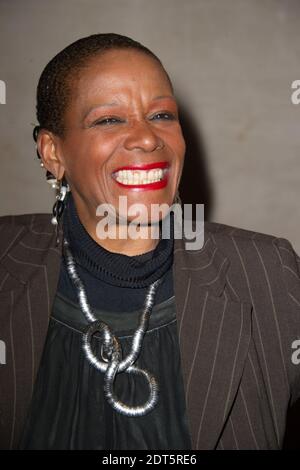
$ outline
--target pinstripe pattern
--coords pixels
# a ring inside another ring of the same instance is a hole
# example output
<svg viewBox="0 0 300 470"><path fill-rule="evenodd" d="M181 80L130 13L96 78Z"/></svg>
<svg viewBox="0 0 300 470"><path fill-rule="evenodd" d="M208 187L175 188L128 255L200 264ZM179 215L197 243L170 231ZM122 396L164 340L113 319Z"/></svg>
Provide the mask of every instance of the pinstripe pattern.
<svg viewBox="0 0 300 470"><path fill-rule="evenodd" d="M183 240L175 240L173 271L178 334L187 411L193 449L276 449L282 447L288 405L300 398L300 367L291 362L291 343L300 337L300 260L288 240L215 223L206 223L204 245L201 250L186 252ZM56 248L50 214L30 214L18 216L0 217L0 339L5 341L7 348L7 364L0 366L0 448L17 448L17 446L30 401L47 331L48 321L57 287L61 257L61 244Z"/></svg>

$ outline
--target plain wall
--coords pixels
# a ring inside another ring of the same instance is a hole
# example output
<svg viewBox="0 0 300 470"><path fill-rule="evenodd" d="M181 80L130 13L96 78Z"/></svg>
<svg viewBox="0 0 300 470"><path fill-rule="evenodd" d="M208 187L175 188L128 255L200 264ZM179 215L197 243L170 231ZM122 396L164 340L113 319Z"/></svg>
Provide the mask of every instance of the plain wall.
<svg viewBox="0 0 300 470"><path fill-rule="evenodd" d="M300 78L300 0L109 0L0 0L0 79L6 82L6 104L0 104L1 193L0 204L0 215L51 211L54 198L37 159L32 134L35 119L35 96L37 81L44 66L56 53L78 38L100 32L113 32L127 35L143 43L159 56L171 77L180 106L183 126L188 148L181 188L183 202L205 202L207 210L206 215L211 220L288 238L300 254L299 180L300 160L300 107L291 103L291 83Z"/></svg>

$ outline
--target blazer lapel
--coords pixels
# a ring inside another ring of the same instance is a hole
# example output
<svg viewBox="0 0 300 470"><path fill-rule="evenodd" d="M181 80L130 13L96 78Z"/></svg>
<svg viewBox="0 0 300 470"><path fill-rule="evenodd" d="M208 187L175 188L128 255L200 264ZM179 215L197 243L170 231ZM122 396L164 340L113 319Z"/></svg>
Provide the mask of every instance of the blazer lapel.
<svg viewBox="0 0 300 470"><path fill-rule="evenodd" d="M205 231L205 242L201 250L195 251L185 251L184 240L175 239L175 246L173 271L178 332L181 355L181 361L188 418L190 429L193 449L212 449L216 447L239 386L248 349L251 335L251 304L231 299L225 290L226 282L226 276L230 262L217 246L208 232Z"/></svg>

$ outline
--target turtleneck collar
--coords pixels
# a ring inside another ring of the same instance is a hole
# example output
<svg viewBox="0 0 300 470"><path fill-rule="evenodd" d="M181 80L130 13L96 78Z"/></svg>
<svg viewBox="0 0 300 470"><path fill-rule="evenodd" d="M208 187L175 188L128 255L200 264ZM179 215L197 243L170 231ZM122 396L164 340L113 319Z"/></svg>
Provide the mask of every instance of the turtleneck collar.
<svg viewBox="0 0 300 470"><path fill-rule="evenodd" d="M66 205L63 218L63 227L64 235L69 242L71 251L76 261L79 265L87 270L95 277L116 286L123 287L139 288L148 286L156 280L162 277L170 268L173 262L174 232L174 226L173 213L170 214L171 239L160 239L155 249L149 252L140 255L132 256L125 255L108 251L94 240L85 229L79 218L73 197L71 191L67 197Z"/></svg>

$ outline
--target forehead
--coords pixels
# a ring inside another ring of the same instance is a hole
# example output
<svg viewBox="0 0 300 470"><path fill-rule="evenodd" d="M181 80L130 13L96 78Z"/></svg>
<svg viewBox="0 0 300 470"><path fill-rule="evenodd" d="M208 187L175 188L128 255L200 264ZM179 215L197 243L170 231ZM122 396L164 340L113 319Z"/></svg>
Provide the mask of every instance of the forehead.
<svg viewBox="0 0 300 470"><path fill-rule="evenodd" d="M140 51L129 49L125 50L111 50L89 59L85 66L79 73L76 81L77 89L81 94L84 90L89 93L98 92L106 92L109 90L131 88L135 89L140 88L145 88L171 92L171 87L167 76L163 68L156 59Z"/></svg>

